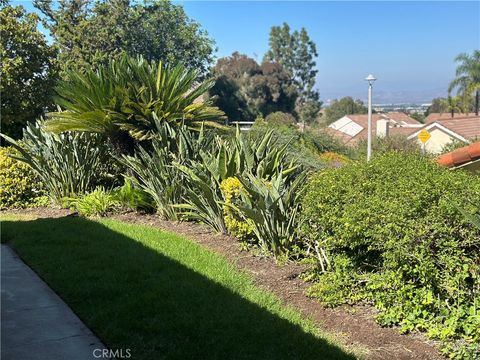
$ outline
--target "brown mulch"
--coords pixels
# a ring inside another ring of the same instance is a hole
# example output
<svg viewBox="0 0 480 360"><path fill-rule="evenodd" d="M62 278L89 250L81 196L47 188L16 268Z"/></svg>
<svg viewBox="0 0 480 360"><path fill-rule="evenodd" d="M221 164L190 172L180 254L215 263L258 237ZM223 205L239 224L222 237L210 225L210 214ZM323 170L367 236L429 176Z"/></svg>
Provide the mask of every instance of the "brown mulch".
<svg viewBox="0 0 480 360"><path fill-rule="evenodd" d="M397 328L383 328L374 321L375 309L368 306L342 306L332 309L321 306L317 300L305 297L304 292L309 284L300 279L299 275L305 270L304 266L292 262L280 265L276 263L274 259L256 255L252 252L242 251L237 240L229 236L212 233L207 227L197 224L166 221L161 220L158 216L133 213L112 215L111 217L128 223L144 224L180 234L209 249L221 254L239 268L252 276L257 285L272 292L286 303L296 308L305 316L315 321L322 330L333 335L341 343L364 354L365 358L374 360L389 359L395 360L420 359L444 359L435 347L433 342L427 339L420 333L401 335ZM63 209L39 208L35 209L11 210L4 213L15 213L43 217L59 217L71 215L69 211Z"/></svg>

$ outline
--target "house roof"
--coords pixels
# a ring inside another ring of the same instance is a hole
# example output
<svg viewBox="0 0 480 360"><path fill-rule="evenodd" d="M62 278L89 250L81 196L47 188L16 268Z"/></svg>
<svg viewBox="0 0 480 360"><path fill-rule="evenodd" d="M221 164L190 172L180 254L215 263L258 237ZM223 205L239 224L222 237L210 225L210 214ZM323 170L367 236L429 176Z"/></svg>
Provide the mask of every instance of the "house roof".
<svg viewBox="0 0 480 360"><path fill-rule="evenodd" d="M437 120L425 125L424 129L429 130L436 128L438 128L452 136L460 141L469 142L478 138L480 138L480 116L476 117L465 117L451 118L444 120ZM410 139L419 134L420 129L409 136Z"/></svg>
<svg viewBox="0 0 480 360"><path fill-rule="evenodd" d="M367 138L368 132L368 114L356 115L347 115L331 124L326 131L343 142L344 144L355 145L360 141ZM404 135L406 136L417 130L420 123L406 114L399 112L388 112L390 113L378 114L372 114L372 134L376 133L377 120L389 120L390 124L389 133L391 135Z"/></svg>
<svg viewBox="0 0 480 360"><path fill-rule="evenodd" d="M476 161L480 160L480 142L477 142L461 148L460 148L448 153L441 155L437 160L438 164L448 167L455 167Z"/></svg>
<svg viewBox="0 0 480 360"><path fill-rule="evenodd" d="M462 118L473 117L477 117L479 116L474 114L476 113L454 113L454 115L452 119L452 117L450 112L445 112L441 113L432 113L428 115L425 119L425 123L428 124L438 120L446 120L453 119Z"/></svg>

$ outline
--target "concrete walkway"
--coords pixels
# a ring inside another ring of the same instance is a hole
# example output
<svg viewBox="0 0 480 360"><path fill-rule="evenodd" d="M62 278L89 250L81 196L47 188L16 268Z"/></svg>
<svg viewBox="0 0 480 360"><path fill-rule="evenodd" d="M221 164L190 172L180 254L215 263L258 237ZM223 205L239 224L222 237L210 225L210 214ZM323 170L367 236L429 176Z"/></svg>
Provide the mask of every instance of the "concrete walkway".
<svg viewBox="0 0 480 360"><path fill-rule="evenodd" d="M60 298L27 266L20 259L8 246L1 245L1 360L76 360L105 359L101 354L101 350L93 351L97 349L104 349L103 345Z"/></svg>

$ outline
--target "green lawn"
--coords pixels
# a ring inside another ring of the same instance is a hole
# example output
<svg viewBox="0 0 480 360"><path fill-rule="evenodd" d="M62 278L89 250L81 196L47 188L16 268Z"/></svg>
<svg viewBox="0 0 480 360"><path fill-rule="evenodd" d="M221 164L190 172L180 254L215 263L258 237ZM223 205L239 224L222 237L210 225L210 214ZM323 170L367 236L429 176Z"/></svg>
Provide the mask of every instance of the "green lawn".
<svg viewBox="0 0 480 360"><path fill-rule="evenodd" d="M131 349L132 359L351 359L355 358L320 334L312 323L304 319L295 311L282 305L275 296L254 286L250 277L238 271L222 257L203 248L183 237L144 226L127 224L112 220L95 221L78 218L23 220L18 217L4 216L2 223L2 242L8 243L73 309L88 326L112 349Z"/></svg>

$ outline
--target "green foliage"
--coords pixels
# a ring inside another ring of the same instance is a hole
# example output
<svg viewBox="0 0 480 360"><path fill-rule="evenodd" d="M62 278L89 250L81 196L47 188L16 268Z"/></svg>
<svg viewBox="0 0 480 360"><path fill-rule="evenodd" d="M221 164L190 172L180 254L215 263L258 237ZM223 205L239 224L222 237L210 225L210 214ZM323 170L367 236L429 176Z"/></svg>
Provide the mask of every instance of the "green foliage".
<svg viewBox="0 0 480 360"><path fill-rule="evenodd" d="M335 152L341 154L348 155L350 151L339 141L320 129L309 130L302 132L295 128L290 126L272 125L258 118L254 125L249 132L247 137L254 139L260 138L271 131L276 144L279 146L286 146L286 150L287 158L302 166L307 169L314 169L318 170L331 164L330 160L326 159L322 159L322 153L327 152Z"/></svg>
<svg viewBox="0 0 480 360"><path fill-rule="evenodd" d="M326 126L338 120L346 115L361 114L367 114L367 108L361 100L355 100L351 97L344 97L339 100L335 99L325 110L325 120Z"/></svg>
<svg viewBox="0 0 480 360"><path fill-rule="evenodd" d="M177 167L173 166L173 162L182 165L192 160L200 159L200 151L209 152L212 141L212 136L204 132L203 128L198 132L191 131L184 125L178 126L164 122L156 122L158 136L152 140L151 147L141 147L136 151L134 156L123 156L123 162L135 175L141 189L151 196L156 206L157 213L166 219L178 220L178 209L174 206L181 203L186 192L182 172Z"/></svg>
<svg viewBox="0 0 480 360"><path fill-rule="evenodd" d="M268 124L273 126L278 125L291 126L295 126L296 122L296 120L294 116L288 113L280 112L275 112L266 116L265 120Z"/></svg>
<svg viewBox="0 0 480 360"><path fill-rule="evenodd" d="M427 116L432 113L442 113L447 111L446 106L446 99L444 98L434 98L432 101L431 105L428 107L425 113L426 117Z"/></svg>
<svg viewBox="0 0 480 360"><path fill-rule="evenodd" d="M59 60L63 70L75 68L84 69L91 65L95 66L106 63L109 59L118 58L123 53L135 56L140 55L150 61L162 61L172 64L181 62L190 69L197 69L204 74L213 59L214 43L198 23L187 16L182 6L166 1L155 0L140 2L125 0L106 1L84 0L60 0L54 4L49 0L35 0L34 4L43 14L44 25L50 32L56 46L60 49Z"/></svg>
<svg viewBox="0 0 480 360"><path fill-rule="evenodd" d="M185 174L186 192L184 209L186 209L184 214L189 218L206 223L218 231L225 233L227 230L223 214L224 199L222 194L221 185L224 180L231 177L238 177L244 174L251 174L261 179L269 179L280 172L286 176L296 171L298 167L286 161L286 146L277 146L271 131L256 140L249 140L237 129L235 137L228 139L223 139L217 136L213 147L209 152L201 151L199 160L189 161L186 165L175 163L176 167Z"/></svg>
<svg viewBox="0 0 480 360"><path fill-rule="evenodd" d="M455 150L463 147L468 146L465 142L457 140L454 140L448 143L443 147L441 152L442 154L451 152Z"/></svg>
<svg viewBox="0 0 480 360"><path fill-rule="evenodd" d="M238 192L242 200L238 206L231 204L227 205L238 210L241 215L253 231L261 248L267 252L271 252L276 256L284 255L288 256L289 252L298 241L298 229L297 216L299 208L299 199L303 190L306 176L302 175L297 176L292 182L291 177L283 175L281 171L271 177L271 180L256 177L251 174L243 177L241 181L244 191Z"/></svg>
<svg viewBox="0 0 480 360"><path fill-rule="evenodd" d="M370 301L379 309L378 321L385 325L399 324L402 331L423 330L427 335L447 342L462 338L453 348L465 343L465 350L480 340L479 294L480 230L473 227L456 208L467 199L480 204L480 183L474 176L461 172L451 172L416 154L406 153L390 153L376 157L370 163L358 162L333 170L327 170L315 176L310 182L302 204L303 232L311 253L316 255L321 271L318 276L318 282L308 292L330 306L346 302ZM472 205L465 210L471 213L480 210ZM476 355L472 354L463 358L474 359Z"/></svg>
<svg viewBox="0 0 480 360"><path fill-rule="evenodd" d="M210 91L210 95L215 97L215 104L224 111L230 121L253 121L257 115L265 116L275 111L294 112L297 94L290 75L284 69L280 64L273 62L266 62L260 65L253 59L236 52L230 57L220 58L212 71L215 79L215 84Z"/></svg>
<svg viewBox="0 0 480 360"><path fill-rule="evenodd" d="M410 140L404 135L392 135L383 138L377 137L372 138L372 148L373 156L388 153L394 151L400 152L417 153L417 154L421 152L421 147L416 141ZM355 157L362 159L366 157L367 149L367 140L363 139L357 144L355 151Z"/></svg>
<svg viewBox="0 0 480 360"><path fill-rule="evenodd" d="M224 200L223 213L225 223L228 233L236 237L241 240L249 240L254 236L251 220L242 218L242 212L237 208L241 203L241 193L245 191L244 187L238 178L234 177L224 179L220 186Z"/></svg>
<svg viewBox="0 0 480 360"><path fill-rule="evenodd" d="M143 210L150 211L153 207L153 201L150 195L146 192L140 188L136 181L130 178L126 177L123 185L115 190L113 193L113 196L120 206L132 210Z"/></svg>
<svg viewBox="0 0 480 360"><path fill-rule="evenodd" d="M63 202L63 198L75 197L86 193L102 183L111 184L114 178L111 174L115 166L112 160L110 148L106 146L104 141L100 136L93 134L66 133L61 135L56 135L45 131L41 122L35 125L30 124L25 128L22 142L20 143L2 134L0 135L13 146L20 154L13 157L29 165L41 180L47 194L52 201L60 206Z"/></svg>
<svg viewBox="0 0 480 360"><path fill-rule="evenodd" d="M34 122L38 116L42 115L46 107L52 104L53 87L56 80L56 68L55 61L56 51L52 46L48 45L45 37L37 28L39 20L37 15L33 13L26 13L22 6L0 5L0 56L2 63L0 70L1 84L0 82L2 132L11 137L17 139L21 137L23 127L29 122Z"/></svg>
<svg viewBox="0 0 480 360"><path fill-rule="evenodd" d="M289 24L285 23L281 26L275 26L271 28L269 40L269 49L264 58L264 61L274 61L282 65L290 74L299 94L296 108L303 123L315 121L321 106L318 91L314 89L317 73L315 59L318 56L315 43L309 37L307 31L303 28L299 31L293 31L291 34Z"/></svg>
<svg viewBox="0 0 480 360"><path fill-rule="evenodd" d="M21 208L40 205L48 205L48 199L45 199L43 189L39 180L34 171L26 164L15 159L11 156L18 156L18 151L12 148L1 147L0 152L0 209L11 208Z"/></svg>
<svg viewBox="0 0 480 360"><path fill-rule="evenodd" d="M462 101L464 105L462 107L468 107L469 101L474 93L475 98L474 103L474 109L477 115L478 115L480 107L480 50L474 50L472 55L465 53L460 54L454 59L458 64L456 71L456 76L449 86L449 93L456 89L461 98L457 99L457 101Z"/></svg>
<svg viewBox="0 0 480 360"><path fill-rule="evenodd" d="M74 208L80 215L89 217L90 216L105 216L111 211L118 205L116 198L111 191L107 191L104 187L97 187L96 189L89 193L76 198L69 198L65 199L68 206Z"/></svg>
<svg viewBox="0 0 480 360"><path fill-rule="evenodd" d="M118 60L113 60L95 70L89 68L84 72L73 71L69 73L68 80L60 82L56 90L58 94L56 101L62 110L49 114L49 119L46 124L48 130L56 132L71 131L104 133L109 138L119 154L133 154L134 142L153 138L157 130L156 122L185 123L192 127L198 127L204 123L214 126L214 121L222 120L222 111L210 106L210 101L195 101L213 85L213 81L198 82L198 70L188 70L182 65L171 66L164 63L150 63L142 58L132 58L125 56Z"/></svg>

